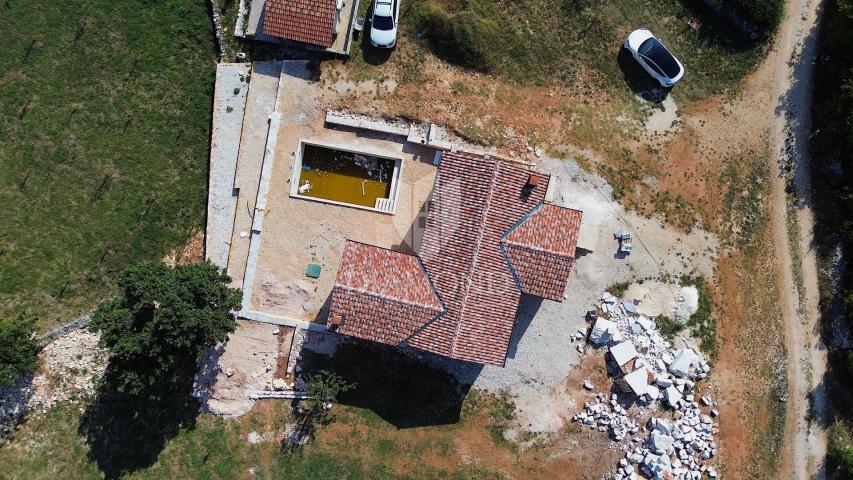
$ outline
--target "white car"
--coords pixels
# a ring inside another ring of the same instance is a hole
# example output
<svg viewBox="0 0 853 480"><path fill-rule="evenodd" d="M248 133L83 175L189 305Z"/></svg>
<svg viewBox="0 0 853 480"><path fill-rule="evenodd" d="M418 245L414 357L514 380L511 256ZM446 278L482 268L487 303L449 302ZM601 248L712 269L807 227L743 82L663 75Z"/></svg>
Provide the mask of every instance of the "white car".
<svg viewBox="0 0 853 480"><path fill-rule="evenodd" d="M624 43L625 47L645 70L664 87L670 87L676 84L682 77L684 73L684 68L677 58L647 29L637 29L628 35Z"/></svg>
<svg viewBox="0 0 853 480"><path fill-rule="evenodd" d="M373 46L379 48L393 48L396 44L397 30L399 15L399 0L376 0L374 6L371 19L370 41Z"/></svg>

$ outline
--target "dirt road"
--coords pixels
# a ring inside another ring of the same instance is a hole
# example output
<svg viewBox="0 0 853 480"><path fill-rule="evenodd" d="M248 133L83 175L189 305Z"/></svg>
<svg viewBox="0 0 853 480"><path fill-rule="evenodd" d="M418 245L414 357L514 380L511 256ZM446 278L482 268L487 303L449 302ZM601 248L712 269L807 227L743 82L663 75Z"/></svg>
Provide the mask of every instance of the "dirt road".
<svg viewBox="0 0 853 480"><path fill-rule="evenodd" d="M808 143L811 128L810 121L812 77L817 38L817 20L821 4L820 0L793 0L788 3L787 15L778 37L776 50L768 59L768 64L775 65L774 95L777 100L768 106L773 109L768 113L773 120L771 135L773 160L789 161L793 168L796 197L794 213L800 228L797 239L789 239L785 186L786 180L780 176L775 177L772 186L772 229L781 265L780 305L783 311L788 357L788 403L786 429L786 450L779 478L815 479L824 477L823 462L826 452L826 433L823 420L825 413L825 392L821 384L826 366L826 353L819 339L818 279L815 253L812 248L813 218L810 206L810 181ZM799 256L792 255L790 240L797 241L794 250ZM802 297L797 288L797 281L801 281Z"/></svg>

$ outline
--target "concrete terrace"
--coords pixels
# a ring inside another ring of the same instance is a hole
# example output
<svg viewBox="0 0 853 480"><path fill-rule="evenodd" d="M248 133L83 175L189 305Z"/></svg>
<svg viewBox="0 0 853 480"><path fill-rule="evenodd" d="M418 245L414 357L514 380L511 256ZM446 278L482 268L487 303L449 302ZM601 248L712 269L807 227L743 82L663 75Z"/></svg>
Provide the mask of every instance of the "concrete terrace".
<svg viewBox="0 0 853 480"><path fill-rule="evenodd" d="M209 259L217 265L227 267L237 198L233 195L234 175L236 170L248 87L247 82L250 65L241 63L233 64L219 63L217 67L213 104L214 105L211 138L211 160L207 231L205 248ZM237 94L233 93L235 88L240 90Z"/></svg>
<svg viewBox="0 0 853 480"><path fill-rule="evenodd" d="M229 144L214 143L211 157L212 169L220 173L211 178L209 233L208 245L219 242L228 250L227 257L209 248L208 258L227 270L234 286L244 291L242 318L321 330L325 315L324 307L331 292L346 238L409 253L416 251L422 234L422 213L433 186L436 171L433 148L405 142L404 136L343 128L327 128L323 111L305 61L255 62L252 70L242 123L238 153L234 152L234 137ZM392 215L291 197L290 184L300 140L402 159L396 213ZM309 278L304 274L308 263L320 263L323 271L318 279ZM233 96L233 86L217 83L217 93ZM232 171L233 182L222 182L228 168ZM213 204L225 206L213 210Z"/></svg>

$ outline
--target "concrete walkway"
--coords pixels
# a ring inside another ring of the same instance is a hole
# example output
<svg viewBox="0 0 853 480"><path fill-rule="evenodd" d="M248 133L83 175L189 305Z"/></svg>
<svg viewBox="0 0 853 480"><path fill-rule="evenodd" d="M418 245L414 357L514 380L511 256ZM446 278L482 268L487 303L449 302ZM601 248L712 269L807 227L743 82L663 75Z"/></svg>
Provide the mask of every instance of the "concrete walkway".
<svg viewBox="0 0 853 480"><path fill-rule="evenodd" d="M213 105L210 163L209 188L205 252L208 259L221 268L227 268L236 201L233 190L234 173L236 169L248 86L246 82L250 65L239 63L221 63L217 66ZM235 89L240 90L235 94Z"/></svg>
<svg viewBox="0 0 853 480"><path fill-rule="evenodd" d="M234 188L240 190L236 205L228 266L228 272L232 279L232 285L236 287L242 286L251 235L241 236L241 232L249 233L252 227L259 181L263 164L269 129L269 120L274 111L277 99L281 69L281 62L257 62L253 66L240 144L240 151L234 179Z"/></svg>

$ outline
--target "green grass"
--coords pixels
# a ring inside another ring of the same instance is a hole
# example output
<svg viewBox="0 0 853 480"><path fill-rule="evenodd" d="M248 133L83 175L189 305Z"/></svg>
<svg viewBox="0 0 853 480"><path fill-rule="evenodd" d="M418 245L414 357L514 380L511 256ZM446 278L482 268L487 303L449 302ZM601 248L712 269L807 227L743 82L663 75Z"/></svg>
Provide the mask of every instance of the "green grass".
<svg viewBox="0 0 853 480"><path fill-rule="evenodd" d="M672 320L665 315L660 315L655 318L655 322L658 330L663 336L669 340L673 340L676 334L684 329L684 324Z"/></svg>
<svg viewBox="0 0 853 480"><path fill-rule="evenodd" d="M181 245L204 218L211 96L215 59L209 18L204 0L114 1L107 0L31 1L8 0L0 4L0 25L5 37L0 46L0 201L4 206L0 212L0 315L7 316L22 308L35 309L44 327L89 309L111 290L114 274L139 259L156 258Z"/></svg>
<svg viewBox="0 0 853 480"><path fill-rule="evenodd" d="M459 463L448 469L431 466L420 460L423 454L455 457L458 453L455 440L462 430L470 427L466 420L454 425L430 427L413 430L398 430L386 423L365 428L359 408L334 407L333 413L340 433L332 434L323 426L318 439L291 453L284 449L273 437L285 433L288 420L288 402L270 401L261 409L256 409L240 419L230 420L207 414L200 415L192 427L182 429L166 444L153 466L127 473L126 479L172 479L176 478L219 479L248 478L249 469L254 469L256 479L445 479L499 479L505 477L491 466ZM56 407L45 415L31 419L15 435L11 443L0 449L0 478L57 479L102 479L96 463L90 460L86 443L76 432L81 413L75 406ZM469 407L469 417L486 415L495 406L492 399L480 399ZM251 446L246 439L252 430L261 433L265 441ZM397 471L394 464L411 464L409 473Z"/></svg>
<svg viewBox="0 0 853 480"><path fill-rule="evenodd" d="M690 99L720 92L734 84L748 72L763 55L766 45L763 40L755 41L747 39L698 2L671 0L533 0L427 0L404 5L402 34L417 40L443 59L464 67L498 76L508 81L527 84L576 83L579 78L594 79L604 86L621 84L628 68L633 72L634 64L617 59L617 54L626 34L640 26L649 27L684 61L688 73L677 91ZM698 17L703 23L697 31L686 24L690 17Z"/></svg>
<svg viewBox="0 0 853 480"><path fill-rule="evenodd" d="M761 234L767 224L768 216L765 203L769 192L770 171L767 159L767 153L761 154L746 152L745 153L724 159L723 171L718 180L723 192L724 223L718 229L724 246L748 250L755 253L763 252L757 243L763 239Z"/></svg>
<svg viewBox="0 0 853 480"><path fill-rule="evenodd" d="M698 277L685 277L681 279L681 285L692 285L697 288L699 295L698 307L696 312L691 315L686 324L688 326L692 328L692 335L700 341L700 349L712 358L716 357L718 353L717 332L717 324L712 315L713 311L713 303L711 299L711 290L704 278Z"/></svg>
<svg viewBox="0 0 853 480"><path fill-rule="evenodd" d="M616 297L621 297L628 289L630 285L630 282L618 282L606 288L607 292Z"/></svg>

